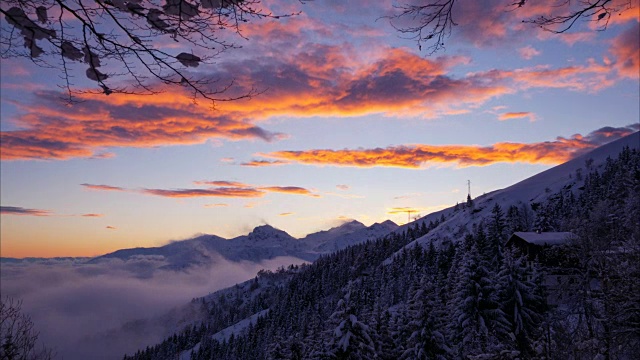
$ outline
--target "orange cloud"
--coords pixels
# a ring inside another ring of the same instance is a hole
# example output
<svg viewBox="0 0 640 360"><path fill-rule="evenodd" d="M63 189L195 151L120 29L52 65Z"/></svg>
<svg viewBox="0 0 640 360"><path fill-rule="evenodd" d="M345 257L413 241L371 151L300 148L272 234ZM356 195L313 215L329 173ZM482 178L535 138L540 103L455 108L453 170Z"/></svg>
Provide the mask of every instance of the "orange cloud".
<svg viewBox="0 0 640 360"><path fill-rule="evenodd" d="M422 210L420 209L422 208L406 207L394 207L387 210L387 214L413 213L415 214Z"/></svg>
<svg viewBox="0 0 640 360"><path fill-rule="evenodd" d="M294 213L292 212L286 212L284 213L280 213L279 216L287 216L294 215Z"/></svg>
<svg viewBox="0 0 640 360"><path fill-rule="evenodd" d="M243 166L254 167L272 166L275 165L283 165L288 163L289 162L278 160L274 161L262 160L253 160L251 161L240 164Z"/></svg>
<svg viewBox="0 0 640 360"><path fill-rule="evenodd" d="M579 32L564 33L560 35L548 32L543 32L538 34L538 38L542 40L549 40L553 39L555 40L559 40L568 45L572 46L577 43L582 42L586 42L591 40L595 38L596 34L594 31L582 31Z"/></svg>
<svg viewBox="0 0 640 360"><path fill-rule="evenodd" d="M528 118L532 121L536 120L535 119L535 114L534 114L530 112L508 112L500 115L498 119L501 121L509 120L513 119Z"/></svg>
<svg viewBox="0 0 640 360"><path fill-rule="evenodd" d="M111 225L105 227L105 228L110 230L114 230L118 229L114 226L109 226Z"/></svg>
<svg viewBox="0 0 640 360"><path fill-rule="evenodd" d="M266 192L250 188L214 188L210 189L173 189L169 190L165 189L143 189L139 191L144 194L164 197L175 198L213 197L245 198L252 198L261 197L265 195Z"/></svg>
<svg viewBox="0 0 640 360"><path fill-rule="evenodd" d="M268 187L261 187L258 189L271 192L291 194L305 195L313 197L321 197L318 195L313 193L307 189L301 187L291 186L272 186Z"/></svg>
<svg viewBox="0 0 640 360"><path fill-rule="evenodd" d="M591 59L586 65L572 66L554 69L547 66L539 66L528 68L523 68L510 71L502 71L494 70L481 74L482 77L491 77L496 80L501 79L512 82L513 89L520 89L524 90L534 88L559 88L577 91L583 91L594 92L605 88L614 84L614 80L611 76L611 66L604 64L599 64Z"/></svg>
<svg viewBox="0 0 640 360"><path fill-rule="evenodd" d="M321 197L302 187L292 186L270 186L258 187L240 182L226 181L194 181L195 185L218 186L204 189L198 188L172 189L155 189L145 188L136 190L106 185L82 184L81 185L92 190L107 191L124 191L156 196L172 198L222 197L229 198L257 198L262 197L269 192L283 193L297 195L304 195L314 197ZM228 204L215 204L211 205L205 205L205 207L224 206Z"/></svg>
<svg viewBox="0 0 640 360"><path fill-rule="evenodd" d="M101 217L105 216L103 214L91 213L86 213L88 214L83 214L80 216L85 217Z"/></svg>
<svg viewBox="0 0 640 360"><path fill-rule="evenodd" d="M36 216L41 217L48 216L52 215L51 211L47 210L36 209L32 209L20 207L6 206L0 206L0 214L7 215L30 216Z"/></svg>
<svg viewBox="0 0 640 360"><path fill-rule="evenodd" d="M121 187L117 187L108 185L101 185L82 183L84 184L79 184L82 186L86 188L91 190L102 191L125 191L127 190Z"/></svg>
<svg viewBox="0 0 640 360"><path fill-rule="evenodd" d="M234 58L200 70L199 74L206 78L220 79L220 84L234 83L226 94L236 96L256 90L265 92L251 99L218 104L216 111L192 103L192 94L181 88L161 88L167 92L151 96L77 94L78 102L71 110L60 99L61 93L37 89L15 104L20 112L10 120L19 130L1 131L0 160L99 158L114 156L106 150L121 147L146 148L160 146L199 144L216 140L253 140L276 141L286 136L258 126L259 122L273 117L356 116L375 114L434 117L464 113L494 98L533 88L563 88L578 91L597 91L616 82L611 67L618 66L620 75L630 76L636 58L617 43L610 51L620 60L610 66L591 62L585 65L559 68L538 67L509 70L494 70L453 76L451 68L469 62L468 58L456 56L425 58L406 49L375 46L362 50L353 45L317 43L316 38L338 40L343 30L356 35L361 28L373 32L371 28L349 25L338 29L326 26L323 22L303 16L280 22L266 22L263 27L251 23L245 32L263 51L258 51L259 58ZM484 45L501 44L515 36L521 38L532 31L513 31L522 26L521 19L544 14L549 8L549 1L536 2L516 11L505 11L505 1L494 0L486 2L466 2L455 9L458 33L467 40ZM241 164L245 166L266 166L281 164L256 160ZM526 56L536 53L529 49Z"/></svg>
<svg viewBox="0 0 640 360"><path fill-rule="evenodd" d="M250 60L219 64L219 73L210 74L215 78L234 73L237 86L232 90L239 94L248 92L256 82L270 89L268 95L258 96L248 101L238 101L227 103L214 112L204 106L194 105L189 96L176 89L151 97L84 94L78 95L80 103L74 105L72 111L61 102L58 92L36 91L34 103L18 103L21 114L13 120L21 130L1 132L2 160L37 159L65 159L77 157L99 157L107 147L146 147L202 143L214 138L233 140L260 139L267 141L280 139L285 135L268 131L252 123L275 116L355 116L376 113L396 113L435 116L453 111L457 113L464 112L463 105L482 103L494 97L510 92L503 77L494 77L475 74L465 78L455 79L446 75L447 68L467 60L457 57L442 57L434 60L426 59L402 49L389 49L380 53L375 61L368 63L350 63L341 46L317 46L292 58L266 57L257 62ZM242 165L249 166L264 166L265 162L253 161ZM326 66L326 59L332 59L337 65L343 62L342 66ZM455 98L456 109L452 109L450 105Z"/></svg>
<svg viewBox="0 0 640 360"><path fill-rule="evenodd" d="M615 68L621 76L633 79L638 79L640 76L640 52L638 46L640 43L640 23L637 22L629 28L615 39L614 40L610 49L609 50L616 60L614 66Z"/></svg>
<svg viewBox="0 0 640 360"><path fill-rule="evenodd" d="M207 208L223 207L227 207L229 205L225 203L217 203L215 204L205 204L204 207Z"/></svg>
<svg viewBox="0 0 640 360"><path fill-rule="evenodd" d="M532 58L541 54L542 53L538 50L529 45L530 46L523 47L517 50L522 58L528 60L532 59Z"/></svg>
<svg viewBox="0 0 640 360"><path fill-rule="evenodd" d="M49 91L40 91L35 94L37 102L29 104L18 104L23 113L15 121L21 130L1 132L2 142L1 160L36 159L66 159L75 157L100 158L112 156L103 152L104 147L149 147L167 145L203 143L212 138L223 138L232 140L249 139L262 139L266 141L277 139L280 135L272 133L238 118L212 111L206 107L189 104L188 97L181 93L159 94L153 97L128 96L124 95L106 97L102 95L86 94L79 95L81 102L73 105L73 112L62 103L58 93Z"/></svg>
<svg viewBox="0 0 640 360"><path fill-rule="evenodd" d="M342 184L338 184L340 185L336 185L336 189L337 188L341 190L345 190L345 191L349 189L350 187L348 185Z"/></svg>
<svg viewBox="0 0 640 360"><path fill-rule="evenodd" d="M598 146L639 130L640 126L631 124L629 127L619 128L605 127L584 136L578 134L569 138L559 137L554 141L527 144L502 142L489 146L446 145L415 145L393 146L384 148L349 150L334 150L280 151L262 155L303 164L361 167L396 167L417 169L429 164L446 163L454 164L461 167L470 166L483 166L503 162L512 163L517 162L547 164L551 165L561 163Z"/></svg>
<svg viewBox="0 0 640 360"><path fill-rule="evenodd" d="M230 181L194 181L194 184L199 185L210 185L214 186L231 187L246 188L252 186L243 183Z"/></svg>

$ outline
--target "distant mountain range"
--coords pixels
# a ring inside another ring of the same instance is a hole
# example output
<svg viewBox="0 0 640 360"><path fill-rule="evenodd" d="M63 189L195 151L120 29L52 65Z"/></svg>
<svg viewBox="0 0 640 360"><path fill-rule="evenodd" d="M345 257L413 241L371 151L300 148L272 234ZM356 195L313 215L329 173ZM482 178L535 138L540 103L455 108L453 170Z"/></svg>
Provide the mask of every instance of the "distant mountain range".
<svg viewBox="0 0 640 360"><path fill-rule="evenodd" d="M257 226L249 234L227 239L214 235L201 235L188 240L175 241L160 247L143 247L123 249L92 258L86 257L32 258L0 258L4 264L66 262L93 264L103 263L117 259L125 262L142 261L155 264L154 268L166 270L180 270L195 266L212 266L220 259L238 262L243 261L258 262L279 257L293 257L305 262L313 261L323 254L334 252L352 245L379 238L397 229L398 225L389 220L374 224L368 227L354 219L331 229L310 234L298 240L285 232L268 225Z"/></svg>
<svg viewBox="0 0 640 360"><path fill-rule="evenodd" d="M282 257L298 258L302 262L312 262L321 255L336 251L358 243L378 238L395 230L399 226L391 221L376 223L368 227L361 223L354 220L328 230L311 234L301 239L296 239L284 231L275 228L269 225L263 225L255 228L248 234L231 239L227 239L214 235L202 235L188 240L176 241L162 247L124 249L90 259L87 263L99 263L116 259L124 261L137 261L144 260L155 263L159 269L172 270L180 270L195 266L208 266L213 265L220 259L232 261L244 261L257 262Z"/></svg>

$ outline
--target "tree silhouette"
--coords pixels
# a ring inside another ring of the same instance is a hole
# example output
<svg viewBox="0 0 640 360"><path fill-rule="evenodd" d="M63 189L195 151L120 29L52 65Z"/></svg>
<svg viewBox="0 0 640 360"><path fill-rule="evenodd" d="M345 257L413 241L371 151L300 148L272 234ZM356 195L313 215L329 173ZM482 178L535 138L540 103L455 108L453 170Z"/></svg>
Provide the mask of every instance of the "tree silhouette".
<svg viewBox="0 0 640 360"><path fill-rule="evenodd" d="M52 350L44 347L39 350L36 348L39 333L34 329L34 325L30 317L22 312L22 302L7 297L0 299L0 359L5 360L21 359L22 360L47 360L53 358Z"/></svg>
<svg viewBox="0 0 640 360"><path fill-rule="evenodd" d="M72 81L77 71L97 83L100 89L88 92L151 94L158 93L163 85L181 85L192 93L194 99L201 98L212 101L227 101L250 97L257 93L254 89L238 95L223 95L233 84L233 80L221 81L189 71L203 63L209 62L221 53L237 47L225 34L232 33L242 37L241 24L257 19L266 18L278 19L295 13L276 15L261 8L259 0L97 0L2 0L0 12L3 16L0 50L3 59L20 57L28 59L41 66L60 70L69 103L74 99L73 94L79 92ZM114 80L118 75L128 81L128 85L116 84Z"/></svg>
<svg viewBox="0 0 640 360"><path fill-rule="evenodd" d="M395 6L397 13L387 17L396 30L417 42L420 49L425 45L431 55L445 47L445 40L457 24L454 17L457 4L464 3L464 0L430 0L417 3L405 3ZM551 15L543 15L532 18L526 18L521 22L533 24L547 31L555 33L565 33L579 21L591 21L596 23L596 28L601 31L607 28L612 15L633 9L632 1L626 0L581 0L572 2L568 0L558 0L557 4L551 4L547 7ZM525 7L530 2L526 0L505 0L506 11L513 11Z"/></svg>

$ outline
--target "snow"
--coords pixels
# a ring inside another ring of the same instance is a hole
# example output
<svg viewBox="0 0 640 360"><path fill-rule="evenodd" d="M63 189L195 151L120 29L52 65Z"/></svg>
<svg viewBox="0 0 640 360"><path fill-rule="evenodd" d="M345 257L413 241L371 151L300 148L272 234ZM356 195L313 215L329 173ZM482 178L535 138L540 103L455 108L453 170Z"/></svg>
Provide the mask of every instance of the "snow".
<svg viewBox="0 0 640 360"><path fill-rule="evenodd" d="M191 353L193 352L197 352L199 349L201 344L199 343L197 343L192 349L186 350L181 352L179 356L179 360L190 360L191 358Z"/></svg>
<svg viewBox="0 0 640 360"><path fill-rule="evenodd" d="M398 225L388 220L382 223L376 223L368 227L357 221L348 222L338 227L333 228L327 231L323 231L309 235L300 240L307 246L317 253L327 253L337 251L352 245L379 238L387 234L396 229Z"/></svg>
<svg viewBox="0 0 640 360"><path fill-rule="evenodd" d="M155 263L157 268L163 270L183 270L193 266L208 266L213 265L222 258L236 262L243 261L259 262L279 258L292 258L299 259L298 263L313 261L321 255L336 251L352 245L379 238L398 228L395 223L388 221L380 224L376 223L368 227L356 221L352 221L326 231L311 234L302 239L296 239L284 231L275 228L269 225L256 226L249 234L230 239L226 239L213 235L203 235L188 240L176 241L162 247L123 249L91 259L87 263L97 263L114 259L119 259L123 261L144 258Z"/></svg>
<svg viewBox="0 0 640 360"><path fill-rule="evenodd" d="M514 235L518 236L529 243L542 246L547 245L559 245L567 243L574 235L573 233L569 232L540 232L542 233L534 232L515 232Z"/></svg>
<svg viewBox="0 0 640 360"><path fill-rule="evenodd" d="M226 328L213 335L212 338L220 342L228 340L233 335L238 335L246 328L251 324L255 324L258 319L259 318L267 314L269 310L267 309L255 314L248 318L242 320L233 325Z"/></svg>
<svg viewBox="0 0 640 360"><path fill-rule="evenodd" d="M564 188L576 191L580 184L576 177L576 171L580 168L585 176L592 169L602 168L606 161L607 157L615 158L626 147L640 149L640 131L602 146L569 161L542 172L509 187L488 193L473 199L474 209L465 208L456 212L452 207L433 213L397 229L396 231L402 231L416 223L435 221L444 215L446 220L426 235L407 245L408 249L418 245L426 246L431 242L438 246L447 241L457 242L463 239L465 234L471 230L473 225L490 216L493 206L497 202L505 212L511 205L519 206L544 201L550 196ZM587 160L593 160L589 170L586 166Z"/></svg>
<svg viewBox="0 0 640 360"><path fill-rule="evenodd" d="M248 318L242 320L218 332L212 336L213 339L219 341L219 342L228 341L232 334L233 335L237 336L252 323L255 324L259 318L267 314L269 310L267 309L255 314ZM186 350L182 351L179 356L179 360L187 360L191 359L191 353L197 351L200 347L200 343L197 343L193 348Z"/></svg>

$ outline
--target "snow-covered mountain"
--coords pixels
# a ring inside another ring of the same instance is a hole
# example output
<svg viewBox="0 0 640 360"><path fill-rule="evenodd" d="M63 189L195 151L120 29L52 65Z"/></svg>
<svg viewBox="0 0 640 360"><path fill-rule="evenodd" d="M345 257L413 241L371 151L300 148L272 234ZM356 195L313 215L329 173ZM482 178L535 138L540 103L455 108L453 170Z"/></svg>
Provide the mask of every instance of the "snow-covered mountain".
<svg viewBox="0 0 640 360"><path fill-rule="evenodd" d="M529 209L534 204L543 202L562 189L570 189L575 192L581 185L581 177L588 172L604 168L608 157L615 158L625 146L634 149L640 148L640 131L602 146L567 162L556 166L506 188L490 192L473 199L473 208L465 207L461 204L456 211L455 206L427 215L411 223L399 227L396 231L403 231L412 226L438 221L444 216L444 221L427 234L406 246L412 247L418 244L425 246L433 241L437 245L449 241L457 242L473 229L471 228L490 216L492 209L497 202L504 211L513 205Z"/></svg>
<svg viewBox="0 0 640 360"><path fill-rule="evenodd" d="M195 266L207 266L215 264L220 258L232 261L243 261L258 262L283 257L298 259L302 262L315 260L321 255L342 249L348 246L374 239L381 237L396 229L397 225L390 221L374 224L368 227L356 221L351 221L326 231L311 234L302 239L296 239L284 231L275 228L269 225L264 225L254 228L249 234L227 239L213 235L202 235L188 240L176 241L162 247L122 249L91 259L88 263L98 263L118 259L124 261L145 261L147 265L166 270L180 270Z"/></svg>
<svg viewBox="0 0 640 360"><path fill-rule="evenodd" d="M307 247L318 253L326 253L335 251L369 240L373 240L383 236L396 229L398 225L389 220L380 223L376 223L368 227L357 221L354 220L333 228L326 231L322 231L308 235L300 241Z"/></svg>

